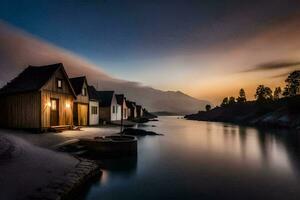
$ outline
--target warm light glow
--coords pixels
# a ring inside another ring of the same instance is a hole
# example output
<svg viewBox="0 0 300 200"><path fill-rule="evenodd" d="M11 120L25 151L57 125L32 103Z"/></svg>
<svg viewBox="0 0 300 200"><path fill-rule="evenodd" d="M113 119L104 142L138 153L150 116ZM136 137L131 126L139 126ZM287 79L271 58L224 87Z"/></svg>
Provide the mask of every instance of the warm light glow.
<svg viewBox="0 0 300 200"><path fill-rule="evenodd" d="M51 107L51 102L47 102L46 105L47 107Z"/></svg>
<svg viewBox="0 0 300 200"><path fill-rule="evenodd" d="M66 108L70 108L71 107L70 103L66 103Z"/></svg>

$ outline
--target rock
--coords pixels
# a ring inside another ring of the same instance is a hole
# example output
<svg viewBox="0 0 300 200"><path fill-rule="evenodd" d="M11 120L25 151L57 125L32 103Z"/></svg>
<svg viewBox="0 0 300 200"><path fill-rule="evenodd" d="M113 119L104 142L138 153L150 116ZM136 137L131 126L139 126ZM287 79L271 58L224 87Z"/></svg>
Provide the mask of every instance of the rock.
<svg viewBox="0 0 300 200"><path fill-rule="evenodd" d="M154 135L161 135L163 134L159 134L152 131L148 131L140 129L127 128L123 130L123 133L127 135L139 136Z"/></svg>

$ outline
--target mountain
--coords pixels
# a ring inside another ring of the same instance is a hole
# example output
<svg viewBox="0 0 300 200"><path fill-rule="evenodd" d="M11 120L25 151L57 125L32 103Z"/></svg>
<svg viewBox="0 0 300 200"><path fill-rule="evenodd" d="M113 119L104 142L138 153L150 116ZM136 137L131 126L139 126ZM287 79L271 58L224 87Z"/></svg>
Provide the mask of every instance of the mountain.
<svg viewBox="0 0 300 200"><path fill-rule="evenodd" d="M100 69L101 68L70 52L48 43L27 33L6 24L0 21L0 67L1 71L0 76L0 85L1 87L20 73L25 68L29 65L46 65L59 62L63 63L69 76L72 77L85 75L87 78L90 85L93 85L100 90L114 90L118 93L124 93L127 98L143 105L151 112L164 111L182 114L191 113L200 110L204 110L205 105L210 103L206 101L197 99L178 91L163 91L148 87L142 86L138 83L118 79L110 76Z"/></svg>

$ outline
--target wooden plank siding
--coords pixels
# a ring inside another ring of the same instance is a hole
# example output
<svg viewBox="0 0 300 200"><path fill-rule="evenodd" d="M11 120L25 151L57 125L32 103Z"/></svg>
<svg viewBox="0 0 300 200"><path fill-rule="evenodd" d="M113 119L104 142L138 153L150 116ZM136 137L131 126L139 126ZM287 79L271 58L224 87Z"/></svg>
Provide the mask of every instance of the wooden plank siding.
<svg viewBox="0 0 300 200"><path fill-rule="evenodd" d="M44 129L50 127L50 109L51 109L49 105L51 99L58 99L59 103L59 125L73 125L73 96L70 94L66 94L49 91L42 91L41 96L42 101L41 108L41 128ZM71 107L67 107L68 104Z"/></svg>
<svg viewBox="0 0 300 200"><path fill-rule="evenodd" d="M74 120L72 121L74 121L74 125L83 126L87 126L88 124L88 104L76 103L74 103L74 109L73 116Z"/></svg>
<svg viewBox="0 0 300 200"><path fill-rule="evenodd" d="M103 121L109 121L107 122L111 121L111 107L101 107L100 105L99 110L99 119Z"/></svg>
<svg viewBox="0 0 300 200"><path fill-rule="evenodd" d="M82 93L81 93L77 95L77 99L75 101L76 103L89 104L89 99L87 85L84 81L83 88L84 89L86 90L86 96L83 96Z"/></svg>
<svg viewBox="0 0 300 200"><path fill-rule="evenodd" d="M55 92L63 94L67 94L71 95L72 94L67 82L62 71L63 70L58 70L51 78L42 88L42 90ZM62 80L62 88L58 88L57 85L57 81L58 79Z"/></svg>
<svg viewBox="0 0 300 200"><path fill-rule="evenodd" d="M73 125L73 103L75 98L75 94L71 85L70 84L69 79L63 68L62 64L56 64L52 67L51 65L38 67L30 66L23 71L20 75L6 86L6 90L2 91L0 98L0 126L9 128L32 129L41 130L47 130L50 128L51 104L51 99L56 99L59 103L54 105L53 103L52 120L55 119L55 124L60 125ZM58 79L62 86L60 87L58 83ZM38 80L30 80L35 78ZM55 115L53 115L54 111Z"/></svg>
<svg viewBox="0 0 300 200"><path fill-rule="evenodd" d="M45 129L50 127L50 109L51 109L49 105L51 99L57 99L59 102L59 110L58 108L59 114L59 125L73 125L73 104L74 98L72 94L71 90L67 81L69 80L65 78L65 77L62 70L58 70L51 78L41 89L41 129ZM58 88L57 84L57 80L61 80L62 82L62 87ZM67 104L71 106L67 109Z"/></svg>
<svg viewBox="0 0 300 200"><path fill-rule="evenodd" d="M40 120L41 109L40 108L40 92L33 92L31 93L17 94L13 95L3 96L0 97L1 112L0 117L0 121L1 127L14 128L22 128L39 129L41 121Z"/></svg>
<svg viewBox="0 0 300 200"><path fill-rule="evenodd" d="M83 126L87 126L88 124L88 114L89 100L87 84L85 81L81 89L85 89L86 93L86 94L84 97L82 93L81 93L76 96L76 100L74 102L74 113L73 111L74 119L74 125Z"/></svg>

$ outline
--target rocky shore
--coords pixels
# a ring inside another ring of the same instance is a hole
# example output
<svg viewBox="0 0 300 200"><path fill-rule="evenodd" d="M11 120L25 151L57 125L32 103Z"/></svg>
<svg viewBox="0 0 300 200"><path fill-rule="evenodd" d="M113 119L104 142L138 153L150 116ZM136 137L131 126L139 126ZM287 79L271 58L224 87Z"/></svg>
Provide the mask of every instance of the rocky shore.
<svg viewBox="0 0 300 200"><path fill-rule="evenodd" d="M99 167L95 162L89 160L78 158L79 162L74 168L63 176L57 179L50 182L47 186L40 189L36 190L36 192L32 194L27 197L28 200L71 200L76 198L76 196L81 190L93 177L100 176L102 172Z"/></svg>
<svg viewBox="0 0 300 200"><path fill-rule="evenodd" d="M231 105L227 105L223 107L218 107L213 109L209 111L202 111L198 113L184 116L186 119L191 120L207 121L226 122L249 125L254 126L260 126L282 128L287 128L300 129L300 96L295 97L283 98L275 101L263 102L259 102L253 101L242 103L236 103Z"/></svg>

